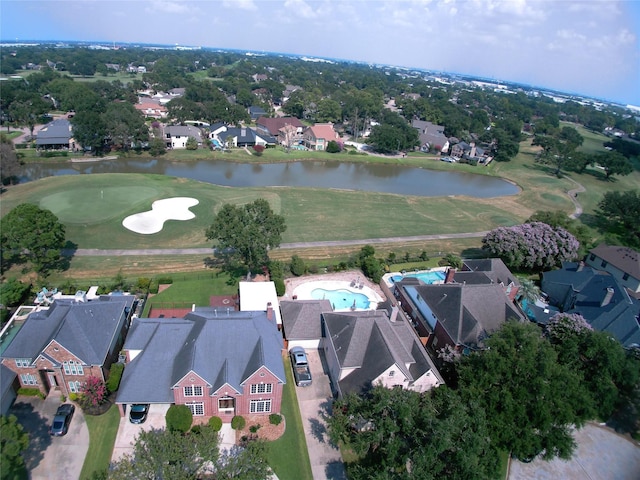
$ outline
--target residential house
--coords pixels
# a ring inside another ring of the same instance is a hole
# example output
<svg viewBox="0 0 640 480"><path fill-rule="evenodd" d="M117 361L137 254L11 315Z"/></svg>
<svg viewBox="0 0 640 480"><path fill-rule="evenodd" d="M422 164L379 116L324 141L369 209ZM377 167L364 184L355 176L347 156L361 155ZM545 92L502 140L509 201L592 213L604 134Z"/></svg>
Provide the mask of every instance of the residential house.
<svg viewBox="0 0 640 480"><path fill-rule="evenodd" d="M9 410L16 398L19 385L17 378L17 374L3 364L0 364L0 415L7 415Z"/></svg>
<svg viewBox="0 0 640 480"><path fill-rule="evenodd" d="M632 297L614 274L594 268L581 262L565 262L561 269L544 272L542 276L541 289L547 297L548 304L530 306L528 311L538 324L546 324L551 317L559 312L580 314L595 330L608 332L620 341L625 347L640 346L640 301Z"/></svg>
<svg viewBox="0 0 640 480"><path fill-rule="evenodd" d="M180 149L185 149L189 136L195 139L199 148L203 145L202 132L199 127L188 125L171 125L164 128L164 135L166 146L167 148Z"/></svg>
<svg viewBox="0 0 640 480"><path fill-rule="evenodd" d="M450 155L464 162L474 164L480 163L483 164L487 164L491 161L491 157L488 157L488 152L484 149L476 145L475 142L468 143L464 142L459 142L459 143L452 145Z"/></svg>
<svg viewBox="0 0 640 480"><path fill-rule="evenodd" d="M262 145L266 147L271 146L275 146L276 142L275 138L269 135L256 133L256 131L248 127L230 127L217 135L221 142L226 144L230 147L251 147L255 145Z"/></svg>
<svg viewBox="0 0 640 480"><path fill-rule="evenodd" d="M259 118L267 115L267 114L262 107L256 106L251 106L248 108L248 112L252 121L255 121Z"/></svg>
<svg viewBox="0 0 640 480"><path fill-rule="evenodd" d="M390 388L403 388L423 392L444 383L434 364L406 319L398 311L398 307L390 307L390 311L384 310L376 310L349 312L325 312L321 315L324 335L323 348L330 377L339 396L353 393L361 395L377 384Z"/></svg>
<svg viewBox="0 0 640 480"><path fill-rule="evenodd" d="M69 120L65 119L56 119L43 127L36 133L36 148L40 149L67 150L76 150L76 144L73 138L73 133L72 126Z"/></svg>
<svg viewBox="0 0 640 480"><path fill-rule="evenodd" d="M134 105L135 109L146 117L158 119L163 119L167 117L168 113L168 109L163 105L157 102L140 98L138 103Z"/></svg>
<svg viewBox="0 0 640 480"><path fill-rule="evenodd" d="M628 247L616 246L601 244L590 251L586 259L586 263L596 269L607 271L618 280L621 284L632 292L638 299L640 291L640 253Z"/></svg>
<svg viewBox="0 0 640 480"><path fill-rule="evenodd" d="M264 81L268 79L268 76L265 74L255 74L251 76L253 77L251 78L255 81L254 82L258 83L262 81Z"/></svg>
<svg viewBox="0 0 640 480"><path fill-rule="evenodd" d="M194 417L218 416L228 423L236 415L266 415L280 411L283 386L286 382L283 360L283 341L275 322L274 309L246 312L208 307L202 308L197 307L183 318L136 318L124 346L127 361L116 401L123 416L128 405L140 403L151 404L151 410L164 411L172 404L188 406Z"/></svg>
<svg viewBox="0 0 640 480"><path fill-rule="evenodd" d="M41 306L30 314L12 341L0 357L2 364L18 375L20 386L25 387L37 388L46 394L52 389L59 389L61 394L67 396L78 391L89 376L97 377L104 381L108 370L113 361L117 360L119 350L123 343L136 302L135 296L129 295L104 295L90 301L85 296L77 295L80 301L68 299L57 299L47 306Z"/></svg>
<svg viewBox="0 0 640 480"><path fill-rule="evenodd" d="M444 283L427 285L416 278L407 277L394 284L394 294L407 314L412 319L414 327L435 359L439 350L447 345L462 351L480 350L485 347L484 341L504 323L511 320L524 321L526 317L514 302L520 284L499 259L477 261L465 260L463 268L459 271L452 269L447 271Z"/></svg>
<svg viewBox="0 0 640 480"><path fill-rule="evenodd" d="M303 131L303 142L305 147L310 150L315 150L324 151L330 141L338 141L339 137L333 128L332 123L327 123L325 124L315 124L314 126L308 127Z"/></svg>
<svg viewBox="0 0 640 480"><path fill-rule="evenodd" d="M280 117L276 118L264 117L259 117L256 122L256 129L258 133L263 133L274 137L278 137L282 129L289 126L294 127L294 131L299 141L302 137L302 133L305 125L296 117Z"/></svg>
<svg viewBox="0 0 640 480"><path fill-rule="evenodd" d="M302 347L306 349L318 349L321 345L322 336L321 317L322 313L334 311L329 300L323 300L286 300L280 301L280 308L283 326L283 333L286 340L288 350L296 346Z"/></svg>
<svg viewBox="0 0 640 480"><path fill-rule="evenodd" d="M412 120L412 126L419 131L420 150L427 152L433 149L437 150L440 153L445 153L449 151L450 144L448 139L444 133L444 126L432 124L431 122L419 120Z"/></svg>

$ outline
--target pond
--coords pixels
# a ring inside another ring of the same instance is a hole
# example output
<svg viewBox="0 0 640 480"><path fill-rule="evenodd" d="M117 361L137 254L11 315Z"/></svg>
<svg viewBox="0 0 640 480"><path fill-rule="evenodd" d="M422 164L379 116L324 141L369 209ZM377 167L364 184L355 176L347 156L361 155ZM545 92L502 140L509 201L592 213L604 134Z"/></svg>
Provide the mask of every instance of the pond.
<svg viewBox="0 0 640 480"><path fill-rule="evenodd" d="M218 160L207 160L179 162L162 159L140 160L132 158L75 163L35 163L24 165L19 176L19 184L51 176L105 173L134 173L157 174L186 178L223 186L240 187L260 187L277 186L353 190L428 197L435 196L462 195L480 198L487 198L518 194L520 190L517 186L503 179L481 175L457 172L436 171L420 168L381 164L373 164L327 161L299 161L269 164L249 164Z"/></svg>

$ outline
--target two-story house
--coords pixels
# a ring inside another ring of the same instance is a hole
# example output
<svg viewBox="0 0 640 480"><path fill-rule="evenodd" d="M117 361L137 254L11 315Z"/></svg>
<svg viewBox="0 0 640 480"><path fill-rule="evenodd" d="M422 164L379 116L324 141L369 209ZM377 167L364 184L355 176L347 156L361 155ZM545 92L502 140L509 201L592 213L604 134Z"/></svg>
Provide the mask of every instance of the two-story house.
<svg viewBox="0 0 640 480"><path fill-rule="evenodd" d="M97 377L104 381L109 367L118 357L118 352L124 341L136 300L133 295L104 295L89 301L79 301L67 299L57 299L47 306L42 306L30 314L12 341L1 356L2 364L17 374L21 387L39 388L45 395L52 389L57 389L64 395L79 392L86 379L90 376Z"/></svg>
<svg viewBox="0 0 640 480"><path fill-rule="evenodd" d="M586 264L596 269L607 271L613 276L625 287L638 297L640 293L640 253L628 247L616 246L602 244L589 251L586 260Z"/></svg>
<svg viewBox="0 0 640 480"><path fill-rule="evenodd" d="M327 123L325 124L316 124L313 126L306 128L303 133L303 142L305 147L310 150L315 150L322 151L326 150L327 146L330 141L338 141L339 137L333 128L332 123Z"/></svg>
<svg viewBox="0 0 640 480"><path fill-rule="evenodd" d="M167 148L178 149L186 149L187 142L190 137L195 139L199 147L201 147L203 143L202 132L200 128L189 125L171 125L164 128L164 134L166 146Z"/></svg>
<svg viewBox="0 0 640 480"><path fill-rule="evenodd" d="M127 361L116 402L120 408L121 414L125 416L127 404L151 404L151 409L166 409L170 404L187 405L195 417L219 416L225 422L230 422L234 415L266 415L280 411L283 386L286 382L283 360L283 341L277 327L273 309L247 312L207 307L195 309L183 318L136 318L124 345Z"/></svg>
<svg viewBox="0 0 640 480"><path fill-rule="evenodd" d="M339 395L345 395L351 393L362 394L377 384L390 388L402 388L423 392L444 383L441 376L409 324L399 312L397 307L390 307L388 311L383 309L351 312L322 312L323 340L322 344L331 380Z"/></svg>
<svg viewBox="0 0 640 480"><path fill-rule="evenodd" d="M72 126L69 120L65 119L57 119L44 126L36 135L36 148L46 150L76 150L76 144L73 138L73 133Z"/></svg>
<svg viewBox="0 0 640 480"><path fill-rule="evenodd" d="M417 120L413 120L412 125L419 133L420 149L423 151L436 150L440 153L445 153L449 151L450 144L448 139L444 133L445 126L436 125L427 121Z"/></svg>

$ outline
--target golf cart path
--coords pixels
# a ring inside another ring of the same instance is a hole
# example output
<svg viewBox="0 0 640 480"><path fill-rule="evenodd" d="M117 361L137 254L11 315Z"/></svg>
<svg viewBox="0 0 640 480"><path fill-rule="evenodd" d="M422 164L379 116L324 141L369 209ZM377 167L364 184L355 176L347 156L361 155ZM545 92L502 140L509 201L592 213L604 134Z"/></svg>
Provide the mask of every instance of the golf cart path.
<svg viewBox="0 0 640 480"><path fill-rule="evenodd" d="M376 238L368 239L327 241L287 243L282 244L277 248L282 249L316 248L323 247L332 247L356 245L397 243L415 241L443 240L447 239L484 237L489 231L449 234L441 234L399 237ZM139 256L162 255L204 255L213 253L213 248L209 247L203 248L167 249L80 249L73 251L68 249L64 253L67 255L84 256L117 256L134 255Z"/></svg>

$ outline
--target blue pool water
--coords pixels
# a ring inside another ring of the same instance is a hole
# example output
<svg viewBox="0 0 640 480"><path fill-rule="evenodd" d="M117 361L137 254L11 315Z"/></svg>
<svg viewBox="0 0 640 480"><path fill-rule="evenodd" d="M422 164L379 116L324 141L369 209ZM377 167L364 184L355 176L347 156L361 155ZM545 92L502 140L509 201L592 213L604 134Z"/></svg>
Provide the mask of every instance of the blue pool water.
<svg viewBox="0 0 640 480"><path fill-rule="evenodd" d="M419 279L426 284L432 284L439 281L444 281L445 277L445 272L441 271L435 271L431 272L409 273L403 275L396 275L392 276L393 282L397 282L401 280L406 277L414 277Z"/></svg>
<svg viewBox="0 0 640 480"><path fill-rule="evenodd" d="M323 299L329 300L335 310L345 310L354 307L358 309L366 309L370 308L370 303L369 299L366 295L359 293L354 293L344 289L336 290L328 290L320 288L317 288L311 291L311 298L320 300Z"/></svg>

